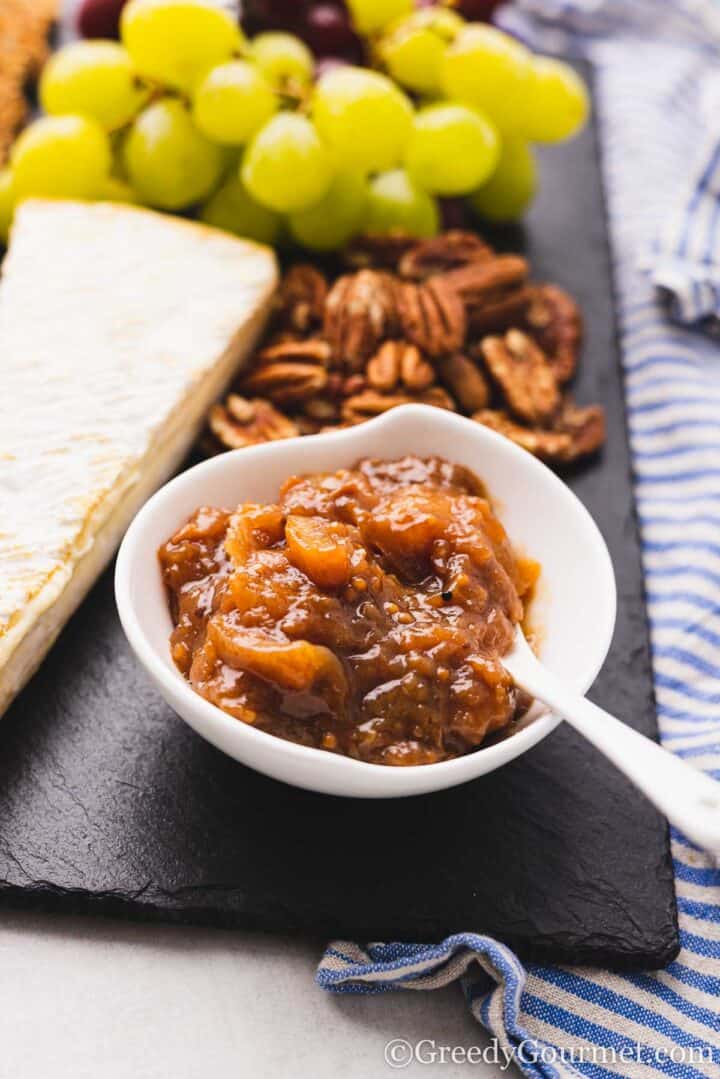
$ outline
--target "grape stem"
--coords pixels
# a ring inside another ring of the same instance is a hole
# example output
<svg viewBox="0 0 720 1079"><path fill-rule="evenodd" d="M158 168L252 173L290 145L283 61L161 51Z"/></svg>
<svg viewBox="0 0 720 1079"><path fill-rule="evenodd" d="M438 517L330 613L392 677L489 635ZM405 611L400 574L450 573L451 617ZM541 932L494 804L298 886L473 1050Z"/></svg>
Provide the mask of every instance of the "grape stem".
<svg viewBox="0 0 720 1079"><path fill-rule="evenodd" d="M304 85L302 81L288 77L276 90L282 109L292 109L301 114L307 114L309 110L311 93L312 88Z"/></svg>

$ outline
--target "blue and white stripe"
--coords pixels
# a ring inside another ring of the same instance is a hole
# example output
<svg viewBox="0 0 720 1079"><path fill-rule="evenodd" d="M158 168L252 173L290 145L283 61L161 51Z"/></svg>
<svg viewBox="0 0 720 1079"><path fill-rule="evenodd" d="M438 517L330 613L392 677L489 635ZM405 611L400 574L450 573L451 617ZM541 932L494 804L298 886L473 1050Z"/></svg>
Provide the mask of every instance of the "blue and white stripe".
<svg viewBox="0 0 720 1079"><path fill-rule="evenodd" d="M636 475L660 728L663 743L707 773L720 777L720 346L711 337L669 324L652 278L643 269L643 255L666 222L682 220L689 200L677 202L702 139L708 82L718 67L713 34L720 40L720 5L699 0L666 5L660 0L636 0L632 4L599 0L524 0L508 12L525 35L541 31L546 48L560 41L590 55L597 67L597 97L617 287L631 441ZM462 976L472 1012L510 1052L528 1038L540 1047L615 1053L614 1062L517 1059L524 1074L536 1077L670 1076L685 1079L720 1076L720 869L681 836L674 833L672 843L681 930L681 955L662 972L638 975L532 965L524 970L508 948L474 933L459 934L435 946L332 944L319 966L318 984L336 993L436 988ZM685 250L709 272L720 227L720 153L696 195L697 212L687 219ZM675 289L680 315L695 317L682 290ZM699 304L708 294L690 290ZM655 272L664 265L661 245Z"/></svg>

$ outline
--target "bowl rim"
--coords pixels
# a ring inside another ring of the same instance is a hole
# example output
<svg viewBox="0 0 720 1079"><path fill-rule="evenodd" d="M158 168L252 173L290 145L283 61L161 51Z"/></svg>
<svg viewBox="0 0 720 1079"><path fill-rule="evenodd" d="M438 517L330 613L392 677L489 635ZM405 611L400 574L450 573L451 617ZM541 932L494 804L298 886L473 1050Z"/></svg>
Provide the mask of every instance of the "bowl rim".
<svg viewBox="0 0 720 1079"><path fill-rule="evenodd" d="M160 686L174 709L196 732L221 748L225 733L261 750L268 748L270 738L275 744L275 751L299 763L315 765L351 777L375 775L385 789L382 797L415 792L419 773L426 778L427 789L445 789L491 771L525 753L559 726L563 718L545 710L503 739L447 761L398 767L363 761L296 743L239 721L196 692L179 670L162 659L144 628L143 621L132 600L130 584L136 557L146 557L145 531L155 515L173 501L179 491L202 481L203 475L232 468L240 454L246 467L250 454L267 459L293 453L294 447L311 439L322 439L328 449L361 440L363 431L381 426L394 427L412 418L422 418L424 422L470 425L474 437L517 460L530 476L543 473L543 481L554 487L556 494L584 519L596 541L595 552L609 587L605 624L598 627L599 640L596 658L578 681L583 693L593 684L607 657L615 627L617 608L617 587L612 561L603 536L589 511L565 483L542 462L500 434L467 418L427 405L407 403L355 427L309 436L301 436L225 452L191 466L160 487L141 508L126 531L117 556L114 579L116 603L122 627L136 657ZM174 705L175 699L187 704L187 712ZM471 433L469 428L458 428L458 435ZM502 517L502 496L497 499Z"/></svg>

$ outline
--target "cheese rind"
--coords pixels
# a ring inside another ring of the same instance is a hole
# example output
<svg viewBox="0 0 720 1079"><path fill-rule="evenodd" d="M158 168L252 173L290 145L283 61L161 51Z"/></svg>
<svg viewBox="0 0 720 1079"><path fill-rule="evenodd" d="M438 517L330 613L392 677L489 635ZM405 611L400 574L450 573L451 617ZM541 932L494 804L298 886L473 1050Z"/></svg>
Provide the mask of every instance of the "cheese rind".
<svg viewBox="0 0 720 1079"><path fill-rule="evenodd" d="M208 406L219 395L261 333L278 279L273 251L201 225L134 208L109 204L34 201L23 204L17 213L0 290L0 715L25 683L110 557L138 506L176 469L200 429Z"/></svg>

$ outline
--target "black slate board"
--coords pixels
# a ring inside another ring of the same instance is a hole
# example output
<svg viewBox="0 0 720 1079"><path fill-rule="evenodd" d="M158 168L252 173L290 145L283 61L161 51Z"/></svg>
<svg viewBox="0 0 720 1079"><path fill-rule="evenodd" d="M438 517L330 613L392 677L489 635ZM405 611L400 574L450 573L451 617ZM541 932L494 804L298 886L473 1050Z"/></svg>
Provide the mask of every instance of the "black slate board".
<svg viewBox="0 0 720 1079"><path fill-rule="evenodd" d="M94 911L129 917L349 936L361 939L433 939L461 929L487 932L513 944L525 958L647 969L664 965L679 949L673 878L665 823L596 752L563 726L527 756L497 773L452 791L406 800L360 803L297 791L248 771L207 745L171 713L148 684L124 641L114 606L110 573L105 575L66 630L41 669L0 726L0 903L70 912ZM619 584L619 618L612 652L591 696L648 735L657 736L643 595L616 340L604 210L593 131L571 144L549 153L543 163L543 190L530 219L526 244L537 277L564 283L579 297L587 318L587 347L576 394L581 401L603 401L609 413L608 445L602 457L569 480L599 523L612 553Z"/></svg>

